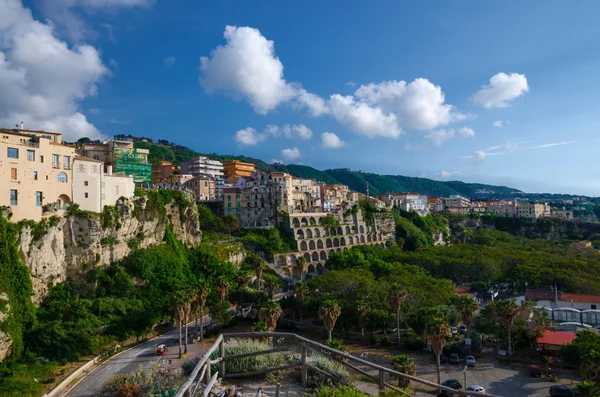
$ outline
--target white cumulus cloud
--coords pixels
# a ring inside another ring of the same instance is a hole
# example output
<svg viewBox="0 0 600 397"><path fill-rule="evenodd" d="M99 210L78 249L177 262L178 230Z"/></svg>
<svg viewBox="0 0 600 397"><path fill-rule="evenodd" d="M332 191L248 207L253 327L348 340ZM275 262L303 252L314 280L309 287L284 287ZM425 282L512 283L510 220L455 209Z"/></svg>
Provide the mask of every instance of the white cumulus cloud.
<svg viewBox="0 0 600 397"><path fill-rule="evenodd" d="M267 134L262 133L258 133L255 129L249 127L244 129L236 131L235 139L239 144L249 146L256 145L263 141L267 138Z"/></svg>
<svg viewBox="0 0 600 397"><path fill-rule="evenodd" d="M326 149L337 149L342 148L345 146L345 142L340 139L335 133L329 132L325 132L321 134L321 146Z"/></svg>
<svg viewBox="0 0 600 397"><path fill-rule="evenodd" d="M398 126L395 114L386 114L380 107L373 107L363 102L356 102L353 96L343 96L335 94L330 97L329 104L329 112L339 123L347 127L353 131L371 138L381 137L396 138L400 136L401 130Z"/></svg>
<svg viewBox="0 0 600 397"><path fill-rule="evenodd" d="M447 171L443 170L439 172L434 174L434 175L437 179L446 180L455 175L459 175L462 173L459 171Z"/></svg>
<svg viewBox="0 0 600 397"><path fill-rule="evenodd" d="M281 150L281 156L284 160L285 161L293 161L299 158L301 154L300 153L299 149L296 147L292 147L294 148L288 148Z"/></svg>
<svg viewBox="0 0 600 397"><path fill-rule="evenodd" d="M462 127L457 130L451 129L442 129L429 132L425 137L426 141L433 146L440 147L447 141L458 136L458 137L463 138L470 138L475 136L475 132L473 129L466 127Z"/></svg>
<svg viewBox="0 0 600 397"><path fill-rule="evenodd" d="M109 72L101 60L99 52L93 47L88 45L76 45L71 47L65 42L57 38L51 26L34 20L30 11L24 7L19 0L0 0L0 86L2 90L0 97L0 124L11 126L23 121L27 128L38 128L53 129L64 134L64 140L74 140L84 136L95 138L101 137L99 132L78 109L78 101L97 94L97 85Z"/></svg>
<svg viewBox="0 0 600 397"><path fill-rule="evenodd" d="M494 124L492 124L494 127L501 128L503 127L504 123L502 120L498 120L496 121L492 123Z"/></svg>
<svg viewBox="0 0 600 397"><path fill-rule="evenodd" d="M490 78L490 84L482 87L478 92L474 94L473 99L474 103L486 108L503 108L508 106L509 102L523 95L529 91L528 83L525 75L516 73L507 74L505 73L499 73Z"/></svg>
<svg viewBox="0 0 600 397"><path fill-rule="evenodd" d="M316 95L308 92L296 83L288 83L283 76L283 64L275 54L274 43L264 37L258 29L247 27L226 26L224 34L226 45L216 47L211 53L209 58L205 56L200 58L200 67L202 72L199 81L208 94L219 92L231 94L235 97L245 97L258 113L265 114L273 110L281 104L295 100L295 106L306 107L311 114L316 116L326 112L325 101Z"/></svg>
<svg viewBox="0 0 600 397"><path fill-rule="evenodd" d="M458 131L458 135L463 138L470 138L475 136L475 131L472 129L467 127L463 127L456 130Z"/></svg>
<svg viewBox="0 0 600 397"><path fill-rule="evenodd" d="M272 125L267 125L263 132L257 132L254 128L248 127L236 132L235 139L239 144L248 146L255 145L271 137L274 138L283 138L292 139L309 140L313 134L310 128L302 124L291 125L287 124L282 126Z"/></svg>

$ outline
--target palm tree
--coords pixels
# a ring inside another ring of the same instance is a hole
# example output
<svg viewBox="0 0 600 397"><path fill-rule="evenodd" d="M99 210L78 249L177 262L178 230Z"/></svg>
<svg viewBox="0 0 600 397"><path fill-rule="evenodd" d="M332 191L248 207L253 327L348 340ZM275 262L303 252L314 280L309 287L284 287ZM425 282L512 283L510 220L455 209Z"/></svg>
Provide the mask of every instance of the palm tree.
<svg viewBox="0 0 600 397"><path fill-rule="evenodd" d="M456 308L461 317L462 322L466 325L467 329L466 333L466 337L470 339L471 326L473 322L475 313L476 313L479 307L476 301L472 298L468 296L460 296L456 305Z"/></svg>
<svg viewBox="0 0 600 397"><path fill-rule="evenodd" d="M593 381L586 380L581 383L577 385L577 395L579 395L585 397L595 397L600 396L600 391L599 389Z"/></svg>
<svg viewBox="0 0 600 397"><path fill-rule="evenodd" d="M310 291L307 285L300 281L300 282L296 283L295 290L295 297L298 302L299 306L300 316L300 323L304 322L303 321L302 302L304 297L307 296Z"/></svg>
<svg viewBox="0 0 600 397"><path fill-rule="evenodd" d="M268 331L267 328L265 321L258 321L253 324L251 329L253 333L254 332L266 332Z"/></svg>
<svg viewBox="0 0 600 397"><path fill-rule="evenodd" d="M436 357L437 373L437 383L441 384L440 361L440 355L443 349L446 345L446 338L450 336L450 329L444 317L433 317L426 326L425 331L425 336L429 342Z"/></svg>
<svg viewBox="0 0 600 397"><path fill-rule="evenodd" d="M224 277L219 277L216 282L215 285L217 290L217 294L220 301L223 302L226 298L229 292L230 286L229 281Z"/></svg>
<svg viewBox="0 0 600 397"><path fill-rule="evenodd" d="M180 290L175 293L172 300L172 306L174 311L175 317L177 323L179 334L179 340L178 344L179 348L179 358L183 357L182 356L182 325L185 320L186 316L186 307L190 301L186 290ZM186 340L187 338L187 325L186 327Z"/></svg>
<svg viewBox="0 0 600 397"><path fill-rule="evenodd" d="M196 307L196 327L198 327L198 309L200 313L200 340L203 340L204 333L203 328L203 323L204 309L208 296L210 293L210 289L208 285L204 281L197 287L195 299Z"/></svg>
<svg viewBox="0 0 600 397"><path fill-rule="evenodd" d="M261 258L257 256L253 262L253 267L255 271L257 278L257 290L259 290L260 292L261 286L261 279L266 266L265 265Z"/></svg>
<svg viewBox="0 0 600 397"><path fill-rule="evenodd" d="M511 332L514 327L514 322L517 317L519 313L519 307L513 299L504 300L498 301L496 308L497 314L501 321L503 328L506 329L508 338L507 349L508 356L511 356L512 352L511 341Z"/></svg>
<svg viewBox="0 0 600 397"><path fill-rule="evenodd" d="M264 287L270 299L274 299L275 293L278 287L279 287L279 283L277 279L271 277L267 279L266 279Z"/></svg>
<svg viewBox="0 0 600 397"><path fill-rule="evenodd" d="M300 257L296 259L295 265L296 271L297 269L300 274L300 280L302 283L303 279L303 274L306 270L306 261L304 257Z"/></svg>
<svg viewBox="0 0 600 397"><path fill-rule="evenodd" d="M393 365L393 369L404 374L414 376L416 373L414 360L406 355L397 355L392 358ZM410 380L402 376L398 376L398 384L399 388L404 389L408 388L410 385Z"/></svg>
<svg viewBox="0 0 600 397"><path fill-rule="evenodd" d="M241 271L236 275L235 282L237 285L238 289L244 289L247 287L249 280L249 274L243 271Z"/></svg>
<svg viewBox="0 0 600 397"><path fill-rule="evenodd" d="M339 305L336 301L330 299L326 299L323 303L321 307L319 308L318 313L319 318L323 321L326 328L328 332L328 341L332 341L332 332L335 326L336 321L341 314L341 309Z"/></svg>
<svg viewBox="0 0 600 397"><path fill-rule="evenodd" d="M372 310L370 306L367 302L363 301L358 301L357 304L358 320L358 324L361 330L361 334L364 339L365 333L365 325L366 317L371 311Z"/></svg>
<svg viewBox="0 0 600 397"><path fill-rule="evenodd" d="M408 296L407 290L402 289L399 285L396 284L391 287L390 293L390 301L392 308L396 314L396 328L397 344L400 345L400 312L402 305L406 300Z"/></svg>
<svg viewBox="0 0 600 397"><path fill-rule="evenodd" d="M186 291L186 297L185 302L183 307L184 321L185 332L184 333L184 354L188 353L187 352L188 344L188 329L189 317L191 310L191 304L193 300L193 295L191 291Z"/></svg>
<svg viewBox="0 0 600 397"><path fill-rule="evenodd" d="M274 331L277 325L277 322L282 312L282 310L278 303L272 300L268 300L260 309L258 314L260 320L265 322L268 333Z"/></svg>

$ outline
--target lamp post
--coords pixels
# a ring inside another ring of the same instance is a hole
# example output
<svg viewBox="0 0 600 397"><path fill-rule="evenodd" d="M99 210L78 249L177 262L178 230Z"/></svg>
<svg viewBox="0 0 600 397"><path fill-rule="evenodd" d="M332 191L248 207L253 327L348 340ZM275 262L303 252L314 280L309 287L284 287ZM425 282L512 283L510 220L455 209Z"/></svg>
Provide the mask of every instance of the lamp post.
<svg viewBox="0 0 600 397"><path fill-rule="evenodd" d="M464 378L464 386L466 389L467 385L467 371L468 367L466 364L463 370Z"/></svg>

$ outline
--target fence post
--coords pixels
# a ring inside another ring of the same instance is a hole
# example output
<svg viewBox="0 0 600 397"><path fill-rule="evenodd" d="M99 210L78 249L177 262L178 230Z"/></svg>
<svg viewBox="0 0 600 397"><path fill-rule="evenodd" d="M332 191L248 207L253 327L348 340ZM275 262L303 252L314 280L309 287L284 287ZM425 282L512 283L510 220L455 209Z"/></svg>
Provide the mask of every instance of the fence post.
<svg viewBox="0 0 600 397"><path fill-rule="evenodd" d="M379 388L379 395L383 395L385 388L385 373L383 369L379 369L379 380L378 384Z"/></svg>
<svg viewBox="0 0 600 397"><path fill-rule="evenodd" d="M209 358L206 362L207 369L206 370L206 375L205 380L206 378L205 384L208 384L212 376L211 373L211 367L210 360Z"/></svg>
<svg viewBox="0 0 600 397"><path fill-rule="evenodd" d="M307 385L307 351L306 344L305 342L301 342L301 383L302 387L306 387Z"/></svg>
<svg viewBox="0 0 600 397"><path fill-rule="evenodd" d="M280 397L280 385L282 384L278 383L276 384L275 397Z"/></svg>
<svg viewBox="0 0 600 397"><path fill-rule="evenodd" d="M224 342L223 338L222 338L219 344L219 350L220 354L219 355L221 360L219 364L219 370L221 378L225 378L225 359L224 361L225 353L225 349Z"/></svg>

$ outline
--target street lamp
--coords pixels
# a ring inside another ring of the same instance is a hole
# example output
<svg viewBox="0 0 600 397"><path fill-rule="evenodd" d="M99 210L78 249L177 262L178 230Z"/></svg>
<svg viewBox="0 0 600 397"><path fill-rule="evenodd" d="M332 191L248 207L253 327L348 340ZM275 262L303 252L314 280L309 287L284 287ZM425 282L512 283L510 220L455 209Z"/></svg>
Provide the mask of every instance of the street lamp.
<svg viewBox="0 0 600 397"><path fill-rule="evenodd" d="M466 364L463 370L464 378L464 386L466 389L467 385L467 371L468 367Z"/></svg>

